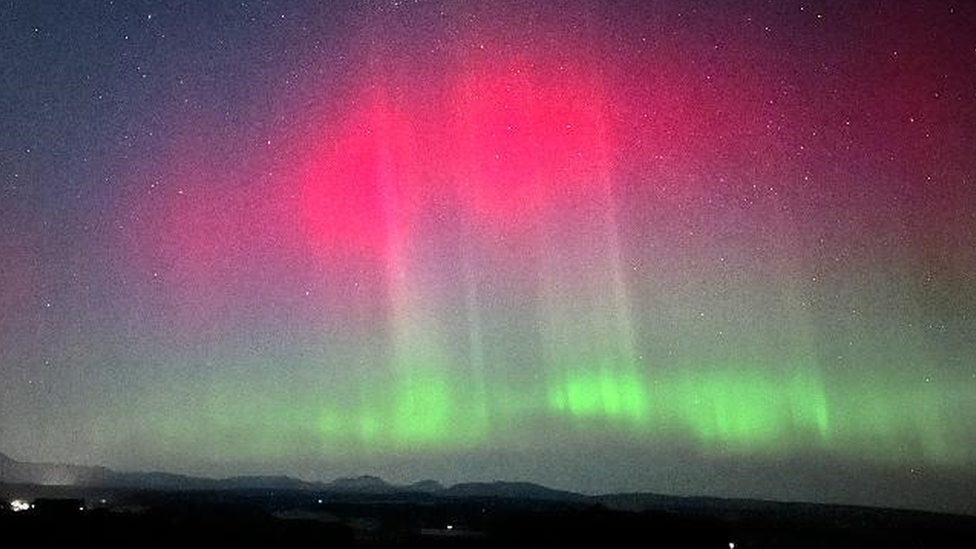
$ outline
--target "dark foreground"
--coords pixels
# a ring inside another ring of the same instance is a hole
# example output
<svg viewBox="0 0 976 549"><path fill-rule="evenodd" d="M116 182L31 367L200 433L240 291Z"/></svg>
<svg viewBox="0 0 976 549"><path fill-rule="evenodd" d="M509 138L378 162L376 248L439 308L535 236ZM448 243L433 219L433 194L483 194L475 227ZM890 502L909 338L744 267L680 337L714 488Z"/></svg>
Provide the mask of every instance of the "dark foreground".
<svg viewBox="0 0 976 549"><path fill-rule="evenodd" d="M976 541L976 517L851 507L634 496L581 497L572 501L477 496L449 497L426 494L324 494L305 491L247 490L169 492L137 490L92 490L7 485L1 491L8 499L21 492L36 506L23 512L0 511L0 545L11 548L24 546L125 547L221 546L234 547L393 547L416 546L453 547L702 547L732 549L759 547L972 547Z"/></svg>

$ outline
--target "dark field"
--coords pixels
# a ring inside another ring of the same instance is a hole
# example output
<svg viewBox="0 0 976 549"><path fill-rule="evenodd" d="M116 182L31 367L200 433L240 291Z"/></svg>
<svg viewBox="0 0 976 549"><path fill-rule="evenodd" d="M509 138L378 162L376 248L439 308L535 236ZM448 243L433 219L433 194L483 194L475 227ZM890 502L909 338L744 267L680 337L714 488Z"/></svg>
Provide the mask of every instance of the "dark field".
<svg viewBox="0 0 976 549"><path fill-rule="evenodd" d="M318 493L300 490L150 491L2 485L0 492L8 502L18 498L36 503L33 509L15 513L6 504L0 514L0 543L7 547L30 545L113 547L164 547L202 545L255 547L318 546L392 547L413 546L462 547L704 547L721 548L774 547L971 547L976 537L976 517L867 508L641 495L581 496L553 499L469 495Z"/></svg>

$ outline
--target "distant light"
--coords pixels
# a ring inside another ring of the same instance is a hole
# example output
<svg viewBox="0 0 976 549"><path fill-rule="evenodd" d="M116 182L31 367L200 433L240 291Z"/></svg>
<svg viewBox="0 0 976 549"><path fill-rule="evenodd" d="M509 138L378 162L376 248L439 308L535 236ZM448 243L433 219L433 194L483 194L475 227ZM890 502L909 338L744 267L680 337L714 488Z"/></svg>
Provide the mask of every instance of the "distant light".
<svg viewBox="0 0 976 549"><path fill-rule="evenodd" d="M19 500L13 500L10 504L10 508L15 512L19 512L28 510L32 508L33 506L25 501L17 499Z"/></svg>
<svg viewBox="0 0 976 549"><path fill-rule="evenodd" d="M446 527L447 530L453 530L453 525L449 524Z"/></svg>
<svg viewBox="0 0 976 549"><path fill-rule="evenodd" d="M85 511L85 507L84 506L80 506L79 509L79 511Z"/></svg>
<svg viewBox="0 0 976 549"><path fill-rule="evenodd" d="M729 549L735 549L735 544L734 542L730 542L728 543Z"/></svg>
<svg viewBox="0 0 976 549"><path fill-rule="evenodd" d="M106 504L106 498L105 500L104 498L99 500L100 504Z"/></svg>
<svg viewBox="0 0 976 549"><path fill-rule="evenodd" d="M318 504L322 504L323 502L323 501L320 497L317 501Z"/></svg>

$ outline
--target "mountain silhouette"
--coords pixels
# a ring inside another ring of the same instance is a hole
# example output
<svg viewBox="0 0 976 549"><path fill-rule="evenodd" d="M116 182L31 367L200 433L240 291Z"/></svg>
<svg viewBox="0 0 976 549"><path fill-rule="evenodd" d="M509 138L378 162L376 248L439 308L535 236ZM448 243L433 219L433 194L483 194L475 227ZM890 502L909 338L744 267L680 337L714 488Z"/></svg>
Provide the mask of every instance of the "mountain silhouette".
<svg viewBox="0 0 976 549"><path fill-rule="evenodd" d="M270 476L238 476L218 479L161 472L120 472L104 467L51 463L34 463L17 461L0 452L1 482L9 484L65 485L86 487L167 490L232 490L265 489L357 494L435 494L450 497L485 497L572 501L578 501L587 497L580 494L557 490L526 482L478 482L462 483L447 487L436 481L428 479L405 485L392 484L379 477L368 475L340 478L327 482L311 482L284 475Z"/></svg>

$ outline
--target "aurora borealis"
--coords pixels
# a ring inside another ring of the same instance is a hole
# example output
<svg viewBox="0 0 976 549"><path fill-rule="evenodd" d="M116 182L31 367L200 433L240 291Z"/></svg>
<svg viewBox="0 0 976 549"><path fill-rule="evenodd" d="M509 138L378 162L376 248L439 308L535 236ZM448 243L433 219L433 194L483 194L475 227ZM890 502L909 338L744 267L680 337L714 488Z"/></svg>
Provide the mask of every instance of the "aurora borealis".
<svg viewBox="0 0 976 549"><path fill-rule="evenodd" d="M16 458L205 474L284 473L313 479L374 472L395 481L524 479L586 492L635 491L851 502L976 512L969 499L976 482L976 9L966 2L624 1L146 2L7 2L0 10L0 114L0 450Z"/></svg>

